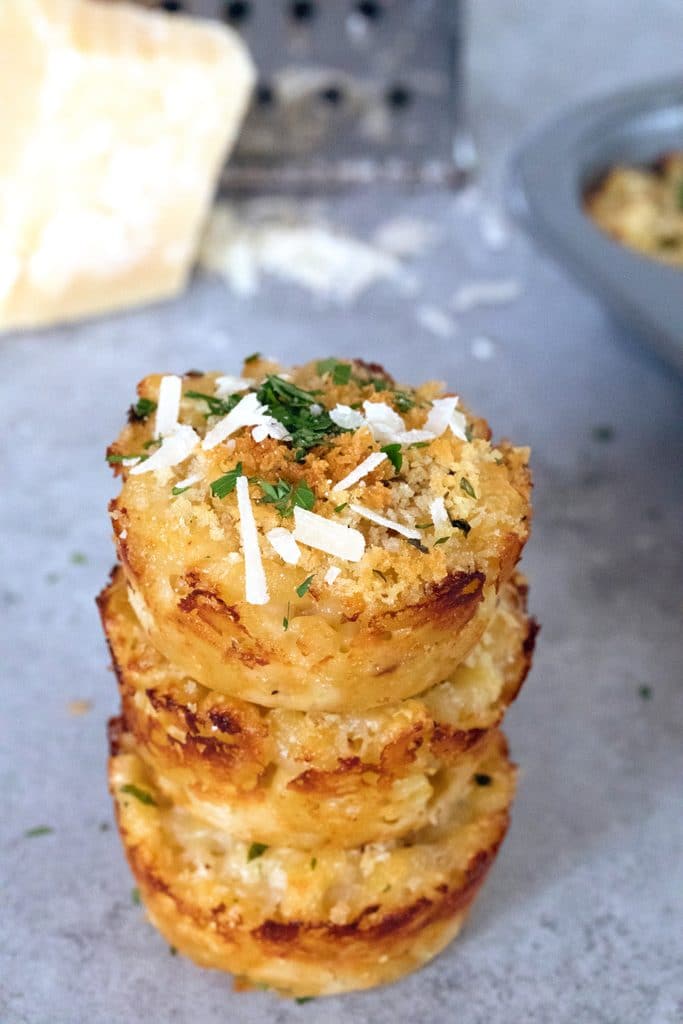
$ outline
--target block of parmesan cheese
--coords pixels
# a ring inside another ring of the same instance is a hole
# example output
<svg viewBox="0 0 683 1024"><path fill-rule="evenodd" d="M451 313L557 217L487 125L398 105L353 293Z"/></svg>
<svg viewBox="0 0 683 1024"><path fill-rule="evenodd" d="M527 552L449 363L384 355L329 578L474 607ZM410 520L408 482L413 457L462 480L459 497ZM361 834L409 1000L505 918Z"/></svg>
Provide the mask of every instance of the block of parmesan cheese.
<svg viewBox="0 0 683 1024"><path fill-rule="evenodd" d="M70 320L171 295L183 288L193 262L203 222L224 160L237 135L254 83L254 68L240 37L220 24L94 0L0 0L0 62L3 98L0 122L0 329Z"/></svg>

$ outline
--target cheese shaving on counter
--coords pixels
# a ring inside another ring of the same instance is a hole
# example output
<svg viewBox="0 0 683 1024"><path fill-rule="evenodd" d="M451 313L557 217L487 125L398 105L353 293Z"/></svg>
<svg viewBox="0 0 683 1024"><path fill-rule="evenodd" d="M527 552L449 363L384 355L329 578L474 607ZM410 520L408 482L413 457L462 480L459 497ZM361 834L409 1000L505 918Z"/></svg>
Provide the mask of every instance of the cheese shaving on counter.
<svg viewBox="0 0 683 1024"><path fill-rule="evenodd" d="M281 423L268 414L267 407L260 403L256 393L249 393L224 417L208 431L202 443L203 450L213 449L242 427L256 427L252 435L257 442L263 441L267 435L280 440L290 440L290 435Z"/></svg>
<svg viewBox="0 0 683 1024"><path fill-rule="evenodd" d="M295 539L305 545L325 552L335 557L354 562L360 561L365 551L365 538L361 532L353 528L333 522L317 514L296 506L294 510L295 527L294 534Z"/></svg>
<svg viewBox="0 0 683 1024"><path fill-rule="evenodd" d="M298 564L301 556L301 552L292 533L288 530L282 527L276 527L267 532L266 536L276 553L288 564L294 565Z"/></svg>
<svg viewBox="0 0 683 1024"><path fill-rule="evenodd" d="M360 505L351 503L349 507L352 512L376 524L396 532L409 539L415 539L419 540L421 536L418 530L400 524Z"/></svg>
<svg viewBox="0 0 683 1024"><path fill-rule="evenodd" d="M155 425L155 436L162 437L172 433L178 425L178 419L182 389L182 381L180 377L173 375L162 376L159 389Z"/></svg>
<svg viewBox="0 0 683 1024"><path fill-rule="evenodd" d="M177 425L174 431L163 438L161 446L146 460L141 461L130 470L131 475L137 475L162 469L171 468L185 461L199 445L200 441L199 437L192 427L185 425Z"/></svg>
<svg viewBox="0 0 683 1024"><path fill-rule="evenodd" d="M339 491L346 490L358 482L375 469L383 462L387 459L386 453L377 452L370 455L345 477L333 486L333 491Z"/></svg>
<svg viewBox="0 0 683 1024"><path fill-rule="evenodd" d="M236 482L237 505L240 518L240 536L243 550L245 571L245 598L248 604L261 605L266 604L269 600L269 594L259 544L257 528L249 495L249 485L246 477L240 475Z"/></svg>

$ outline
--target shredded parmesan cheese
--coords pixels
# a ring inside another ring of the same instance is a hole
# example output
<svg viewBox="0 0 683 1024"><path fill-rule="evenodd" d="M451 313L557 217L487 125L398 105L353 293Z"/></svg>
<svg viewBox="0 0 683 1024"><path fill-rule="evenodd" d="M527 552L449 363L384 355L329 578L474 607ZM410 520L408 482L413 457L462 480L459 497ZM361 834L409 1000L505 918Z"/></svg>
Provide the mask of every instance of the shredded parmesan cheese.
<svg viewBox="0 0 683 1024"><path fill-rule="evenodd" d="M162 437L172 433L177 426L182 388L182 381L180 377L173 375L162 376L159 389L155 425L155 436Z"/></svg>
<svg viewBox="0 0 683 1024"><path fill-rule="evenodd" d="M161 446L146 460L141 461L130 470L132 476L163 469L171 468L185 461L200 443L199 437L192 427L185 425L177 425L173 433L167 435L163 438Z"/></svg>
<svg viewBox="0 0 683 1024"><path fill-rule="evenodd" d="M324 578L324 582L331 586L333 585L341 573L341 569L335 566L331 566L325 574Z"/></svg>
<svg viewBox="0 0 683 1024"><path fill-rule="evenodd" d="M266 535L268 540L277 554L288 564L294 565L298 564L301 556L301 552L292 533L288 530L282 527L277 527L270 530Z"/></svg>
<svg viewBox="0 0 683 1024"><path fill-rule="evenodd" d="M397 413L386 403L364 401L363 406L367 422L375 440L382 444L393 443L408 444L418 442L433 440L435 435L431 431L423 429L406 430L405 423L401 416Z"/></svg>
<svg viewBox="0 0 683 1024"><path fill-rule="evenodd" d="M254 384L254 381L230 375L226 375L216 378L215 385L215 396L219 398L226 398L233 394L246 391Z"/></svg>
<svg viewBox="0 0 683 1024"><path fill-rule="evenodd" d="M174 490L185 490L202 481L203 477L199 474L195 474L177 482L174 486Z"/></svg>
<svg viewBox="0 0 683 1024"><path fill-rule="evenodd" d="M348 406L342 404L338 404L329 413L331 420L338 426L346 430L352 430L357 429L365 425L366 421L362 414Z"/></svg>
<svg viewBox="0 0 683 1024"><path fill-rule="evenodd" d="M420 533L418 530L405 526L378 514L374 510L368 509L363 506L353 503L349 506L352 512L376 524L396 532L409 539L420 539Z"/></svg>
<svg viewBox="0 0 683 1024"><path fill-rule="evenodd" d="M202 443L202 447L206 450L212 449L224 441L232 434L244 427L254 427L253 436L255 441L260 442L267 436L272 436L279 440L288 440L290 436L282 424L269 415L267 407L259 403L256 393L249 393L224 417L208 431Z"/></svg>
<svg viewBox="0 0 683 1024"><path fill-rule="evenodd" d="M354 562L360 561L365 551L365 538L361 532L353 528L329 520L317 514L296 506L294 510L295 527L294 534L295 539L305 545L325 552L335 557Z"/></svg>
<svg viewBox="0 0 683 1024"><path fill-rule="evenodd" d="M456 409L459 400L457 396L450 396L433 400L431 409L425 424L425 430L432 432L435 437L440 437L449 427L456 438L467 441L466 432L466 419L463 413Z"/></svg>
<svg viewBox="0 0 683 1024"><path fill-rule="evenodd" d="M444 531L448 532L451 525L443 497L436 497L430 504L430 514L437 533L440 534Z"/></svg>
<svg viewBox="0 0 683 1024"><path fill-rule="evenodd" d="M345 477L333 486L333 491L339 491L346 490L358 482L375 469L383 462L387 459L387 453L377 452L370 455Z"/></svg>
<svg viewBox="0 0 683 1024"><path fill-rule="evenodd" d="M245 574L245 598L248 604L261 605L266 604L269 600L268 589L259 544L257 528L249 495L248 479L244 476L239 476L236 482L237 505L240 518L240 534L244 556Z"/></svg>

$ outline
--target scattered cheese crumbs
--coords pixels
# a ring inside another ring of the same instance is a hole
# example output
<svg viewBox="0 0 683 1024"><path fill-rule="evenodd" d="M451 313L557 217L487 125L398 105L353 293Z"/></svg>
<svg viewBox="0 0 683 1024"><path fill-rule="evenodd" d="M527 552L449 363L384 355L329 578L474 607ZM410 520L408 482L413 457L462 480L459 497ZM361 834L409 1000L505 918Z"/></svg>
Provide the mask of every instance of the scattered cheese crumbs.
<svg viewBox="0 0 683 1024"><path fill-rule="evenodd" d="M139 456L135 456L133 457L124 457L121 459L121 463L124 467L129 468L137 465L141 460Z"/></svg>
<svg viewBox="0 0 683 1024"><path fill-rule="evenodd" d="M268 540L278 555L288 564L295 565L299 562L301 555L300 550L292 533L284 527L277 527L270 530L266 535Z"/></svg>
<svg viewBox="0 0 683 1024"><path fill-rule="evenodd" d="M467 422L463 413L456 409L459 400L457 396L450 396L432 401L432 406L425 424L425 430L433 432L434 436L439 437L450 427L454 436L462 440L467 440L466 431Z"/></svg>
<svg viewBox="0 0 683 1024"><path fill-rule="evenodd" d="M376 468L387 459L386 453L377 452L370 455L345 477L333 486L333 491L339 491L346 490L362 479Z"/></svg>
<svg viewBox="0 0 683 1024"><path fill-rule="evenodd" d="M181 378L174 375L162 376L159 389L155 425L155 437L163 437L172 433L178 424L178 419L182 386Z"/></svg>
<svg viewBox="0 0 683 1024"><path fill-rule="evenodd" d="M467 312L479 306L503 304L513 301L521 295L521 285L516 279L502 279L500 280L484 280L471 282L458 288L452 299L452 306L455 311L461 313Z"/></svg>
<svg viewBox="0 0 683 1024"><path fill-rule="evenodd" d="M321 415L323 411L323 406L318 403L313 403L309 408L312 415L317 416Z"/></svg>
<svg viewBox="0 0 683 1024"><path fill-rule="evenodd" d="M174 490L178 491L187 489L202 481L203 477L199 474L195 474L177 482L174 486Z"/></svg>
<svg viewBox="0 0 683 1024"><path fill-rule="evenodd" d="M276 420L268 414L266 406L260 404L256 393L249 393L224 417L207 433L202 443L202 447L206 450L212 449L225 440L232 434L244 427L254 427L253 436L255 441L260 442L267 436L272 436L279 440L288 440L290 436L284 427Z"/></svg>
<svg viewBox="0 0 683 1024"><path fill-rule="evenodd" d="M362 414L348 406L342 404L338 404L329 413L331 420L338 426L346 430L352 430L357 429L365 425L365 419Z"/></svg>
<svg viewBox="0 0 683 1024"><path fill-rule="evenodd" d="M219 398L226 398L233 394L248 390L254 383L254 381L230 375L225 375L217 378L215 382L215 396Z"/></svg>
<svg viewBox="0 0 683 1024"><path fill-rule="evenodd" d="M244 557L245 573L245 598L248 603L256 605L266 604L269 600L267 584L259 545L257 528L249 495L248 479L244 476L239 476L236 482L237 503L240 520L240 534Z"/></svg>
<svg viewBox="0 0 683 1024"><path fill-rule="evenodd" d="M331 566L325 574L324 578L324 582L332 586L341 573L341 569L335 566Z"/></svg>
<svg viewBox="0 0 683 1024"><path fill-rule="evenodd" d="M438 307L431 305L422 305L417 308L416 313L416 318L419 324L429 332L437 337L444 339L452 337L456 331L456 325L447 313Z"/></svg>
<svg viewBox="0 0 683 1024"><path fill-rule="evenodd" d="M329 520L317 514L296 506L294 510L295 527L294 536L300 543L325 552L335 557L354 562L360 561L365 551L365 539L362 533L355 529Z"/></svg>
<svg viewBox="0 0 683 1024"><path fill-rule="evenodd" d="M409 539L420 539L421 535L418 530L405 526L378 514L374 510L368 509L363 506L351 503L349 507L352 512L376 524L396 532Z"/></svg>
<svg viewBox="0 0 683 1024"><path fill-rule="evenodd" d="M164 437L161 446L147 459L134 466L130 471L132 475L140 474L176 466L188 458L200 443L199 437L192 427L185 425L178 425L174 432Z"/></svg>
<svg viewBox="0 0 683 1024"><path fill-rule="evenodd" d="M432 520L436 530L437 534L441 535L444 531L449 532L451 525L443 497L437 497L431 502L429 507Z"/></svg>

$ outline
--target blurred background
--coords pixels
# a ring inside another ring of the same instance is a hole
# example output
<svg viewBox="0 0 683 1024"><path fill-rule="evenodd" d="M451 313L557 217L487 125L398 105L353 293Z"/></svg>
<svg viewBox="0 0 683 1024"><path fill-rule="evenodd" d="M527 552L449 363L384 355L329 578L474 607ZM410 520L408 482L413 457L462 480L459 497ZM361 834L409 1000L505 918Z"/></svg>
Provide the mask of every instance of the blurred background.
<svg viewBox="0 0 683 1024"><path fill-rule="evenodd" d="M124 1020L222 1022L231 1014L241 1021L400 1021L457 1011L460 1024L525 1020L526 1024L673 1024L683 1019L680 923L683 897L681 579L681 388L675 363L650 351L646 329L613 318L601 301L529 240L511 212L509 161L530 133L575 103L682 72L683 6L676 0L436 3L443 34L425 44L433 57L390 62L371 100L348 79L289 75L284 87L305 112L314 91L317 115L303 118L314 136L349 106L365 118L359 143L356 119L333 133L331 158L354 158L344 186L332 188L325 170L306 183L278 180L263 156L271 138L292 144L279 112L275 34L258 70L258 119L252 140L230 164L188 289L167 301L82 321L7 333L0 340L3 578L0 586L4 684L0 753L3 934L0 938L0 1021L56 1024ZM182 372L192 367L237 373L242 359L257 350L288 363L333 355L380 361L400 380L442 379L490 421L494 434L532 445L536 485L535 530L522 566L531 579L531 608L543 624L534 671L509 721L512 750L523 766L513 825L503 853L461 940L425 970L386 991L293 1007L261 993L234 996L228 981L173 957L130 899L131 881L112 826L105 780L105 723L117 703L93 601L111 566L107 502L115 490L103 453L120 429L138 379L151 372ZM298 7L288 44L306 60L324 14L332 8L345 27L352 13L358 61L383 16L337 0ZM264 23L252 46L256 59L282 5L253 0L251 17L229 5L247 40ZM363 145L387 149L395 124L398 155L382 153L383 170L368 167ZM674 116L670 148L683 149L683 137ZM337 42L334 34L320 41L327 64ZM261 143L261 176L246 173ZM425 147L416 169L413 147Z"/></svg>

